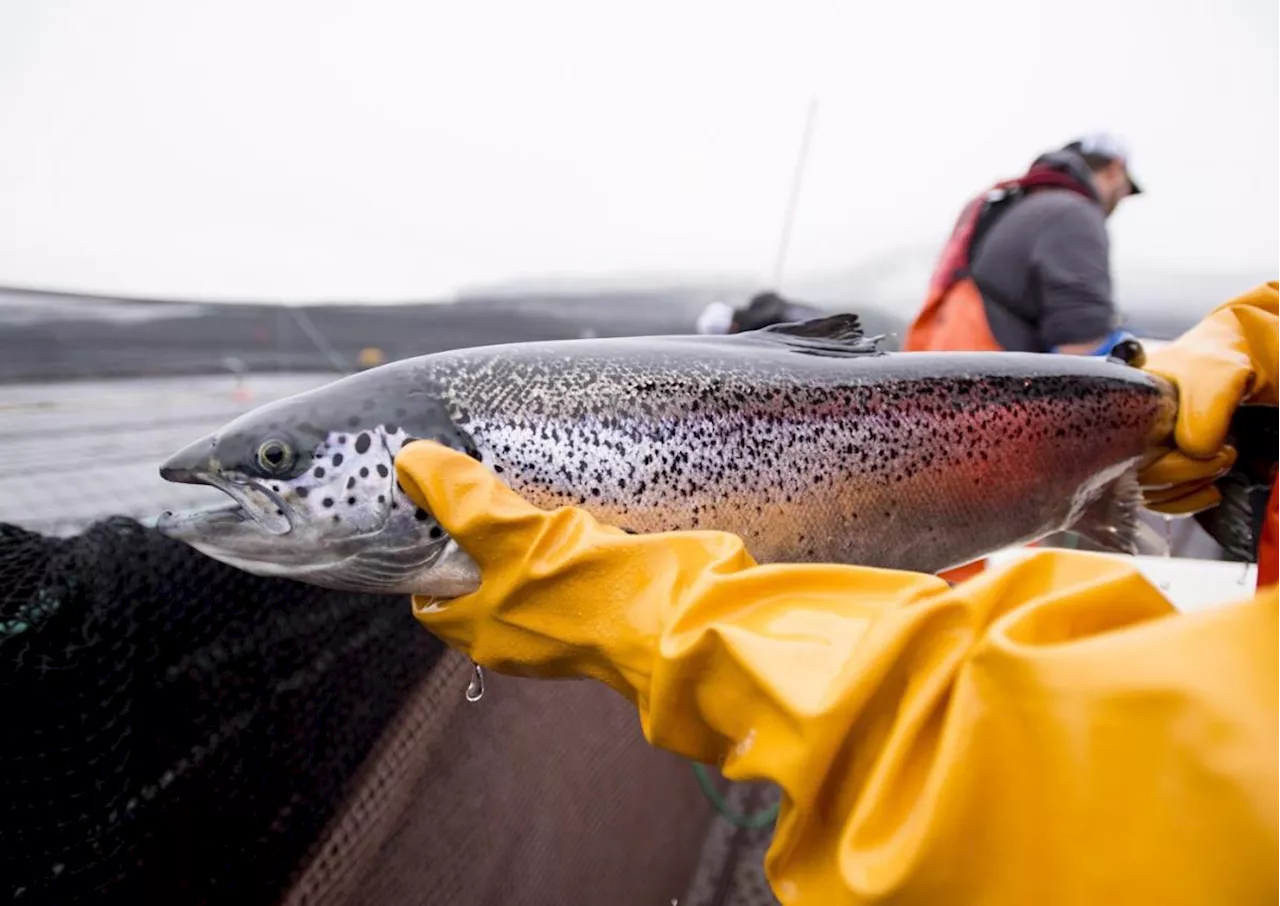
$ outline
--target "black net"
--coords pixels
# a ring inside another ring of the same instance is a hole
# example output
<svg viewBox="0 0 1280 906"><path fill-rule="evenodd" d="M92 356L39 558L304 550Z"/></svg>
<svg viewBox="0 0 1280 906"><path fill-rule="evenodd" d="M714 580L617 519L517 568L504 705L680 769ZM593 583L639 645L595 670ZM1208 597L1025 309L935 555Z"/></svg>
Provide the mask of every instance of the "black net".
<svg viewBox="0 0 1280 906"><path fill-rule="evenodd" d="M287 580L258 578L225 566L132 521L114 517L75 537L58 540L0 523L0 665L4 722L0 745L0 881L8 900L20 903L267 903L276 901L346 793L359 766L413 685L427 674L443 647L414 621L406 599L331 592Z"/></svg>

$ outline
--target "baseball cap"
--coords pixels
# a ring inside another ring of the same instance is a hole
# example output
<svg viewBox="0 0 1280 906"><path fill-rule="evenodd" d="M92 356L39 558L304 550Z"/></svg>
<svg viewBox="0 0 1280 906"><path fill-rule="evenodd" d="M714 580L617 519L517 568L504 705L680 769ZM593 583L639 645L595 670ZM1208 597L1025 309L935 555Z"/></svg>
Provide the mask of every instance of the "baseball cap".
<svg viewBox="0 0 1280 906"><path fill-rule="evenodd" d="M1064 150L1073 150L1082 154L1093 155L1107 159L1124 161L1125 173L1131 185L1131 194L1136 195L1143 192L1129 170L1130 155L1128 149L1119 139L1108 133L1094 133L1076 139L1064 146Z"/></svg>
<svg viewBox="0 0 1280 906"><path fill-rule="evenodd" d="M1142 192L1129 169L1129 148L1118 138L1107 132L1095 132L1066 143L1063 150L1077 151L1081 154L1096 155L1107 159L1124 161L1124 175L1129 178L1129 185L1134 196Z"/></svg>

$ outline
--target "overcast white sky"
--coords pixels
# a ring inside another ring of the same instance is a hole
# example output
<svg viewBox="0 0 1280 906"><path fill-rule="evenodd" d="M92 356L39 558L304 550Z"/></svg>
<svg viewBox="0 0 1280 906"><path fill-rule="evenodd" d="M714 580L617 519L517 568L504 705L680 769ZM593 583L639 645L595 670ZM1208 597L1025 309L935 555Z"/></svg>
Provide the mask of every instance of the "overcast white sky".
<svg viewBox="0 0 1280 906"><path fill-rule="evenodd" d="M1089 0L1041 5L1005 0L911 3L652 0L627 5L590 0L403 2L95 0L4 0L0 19L0 284L166 296L273 299L424 297L479 282L624 271L731 272L767 278L773 263L807 104L815 93L821 102L788 264L789 273L847 267L906 246L940 244L962 202L992 180L1020 172L1038 152L1088 130L1111 129L1132 145L1134 172L1149 194L1124 204L1111 223L1117 267L1243 272L1263 281L1280 272L1280 24L1275 0Z"/></svg>

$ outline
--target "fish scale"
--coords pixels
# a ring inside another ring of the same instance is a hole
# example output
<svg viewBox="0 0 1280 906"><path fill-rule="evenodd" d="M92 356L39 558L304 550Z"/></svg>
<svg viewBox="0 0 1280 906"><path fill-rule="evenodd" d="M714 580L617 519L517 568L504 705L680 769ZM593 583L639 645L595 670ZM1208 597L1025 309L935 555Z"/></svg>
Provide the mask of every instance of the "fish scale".
<svg viewBox="0 0 1280 906"><path fill-rule="evenodd" d="M316 506L314 463L331 456L336 437L365 436L364 469L392 468L395 452L417 437L465 449L538 506L580 505L605 522L638 532L713 528L737 533L758 561L840 562L933 572L1072 526L1120 550L1135 550L1133 468L1169 435L1175 404L1170 386L1138 369L1092 358L1042 355L884 353L862 335L854 316L837 316L728 337L623 338L518 344L452 351L386 365L253 411L176 455L165 467L173 480L208 481L212 448L220 482L245 511L202 528L197 517L161 518L161 530L235 564L341 588L395 590L442 595L475 586L474 563L392 482L377 495L341 470L323 480L349 482L342 520ZM279 489L291 530L266 537L251 487L266 480ZM287 474L263 475L253 459L263 443L278 435L298 459Z"/></svg>

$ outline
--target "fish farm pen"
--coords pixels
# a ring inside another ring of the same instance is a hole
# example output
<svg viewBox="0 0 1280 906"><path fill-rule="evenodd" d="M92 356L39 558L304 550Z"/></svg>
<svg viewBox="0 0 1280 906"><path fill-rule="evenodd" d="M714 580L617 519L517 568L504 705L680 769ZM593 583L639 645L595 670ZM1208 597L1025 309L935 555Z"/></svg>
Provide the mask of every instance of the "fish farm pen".
<svg viewBox="0 0 1280 906"><path fill-rule="evenodd" d="M404 597L336 593L290 580L253 577L161 536L150 524L163 508L201 506L221 497L209 488L168 485L155 472L165 455L236 413L340 376L312 351L275 370L244 351L256 328L282 324L274 312L259 319L234 311L237 327L192 316L131 333L65 323L1 331L5 345L45 350L36 383L9 372L0 386L0 658L6 731L0 736L0 781L7 806L0 821L0 900L17 904L465 904L678 903L682 906L755 906L775 903L761 870L778 798L771 786L728 783L646 743L631 705L598 682L542 683L487 674L483 700L465 701L471 662L445 648L416 622ZM224 344L240 359L255 362L244 374L211 366L185 377L177 357L165 355L149 375L144 346L188 341L193 357L216 361L204 338L229 332L248 338ZM332 347L344 362L406 330L403 317L381 332L350 333ZM451 334L459 346L495 332L488 316ZM679 328L683 309L658 328L626 322L618 332ZM572 335L572 319L548 326L540 313L542 334ZM79 372L86 361L111 362L98 376Z"/></svg>
<svg viewBox="0 0 1280 906"><path fill-rule="evenodd" d="M774 906L762 869L779 797L769 784L730 784L714 772L647 745L633 707L601 683L520 680L487 673L483 698L467 701L472 663L444 647L415 620L406 597L340 593L286 579L254 577L162 536L152 525L159 512L222 502L220 491L162 481L157 468L170 454L240 413L322 384L371 362L437 348L590 335L686 333L704 299L690 296L665 307L624 298L612 319L571 302L407 307L388 312L313 309L299 314L259 307L212 313L134 303L54 306L9 304L0 290L0 587L0 692L7 708L0 743L0 781L7 807L0 818L0 899L17 904L226 904L230 906L410 906L434 904L678 904L682 906ZM1250 559L1257 482L1245 475L1225 508L1229 558ZM870 316L868 333L893 332L895 325ZM1274 466L1274 410L1265 444Z"/></svg>

